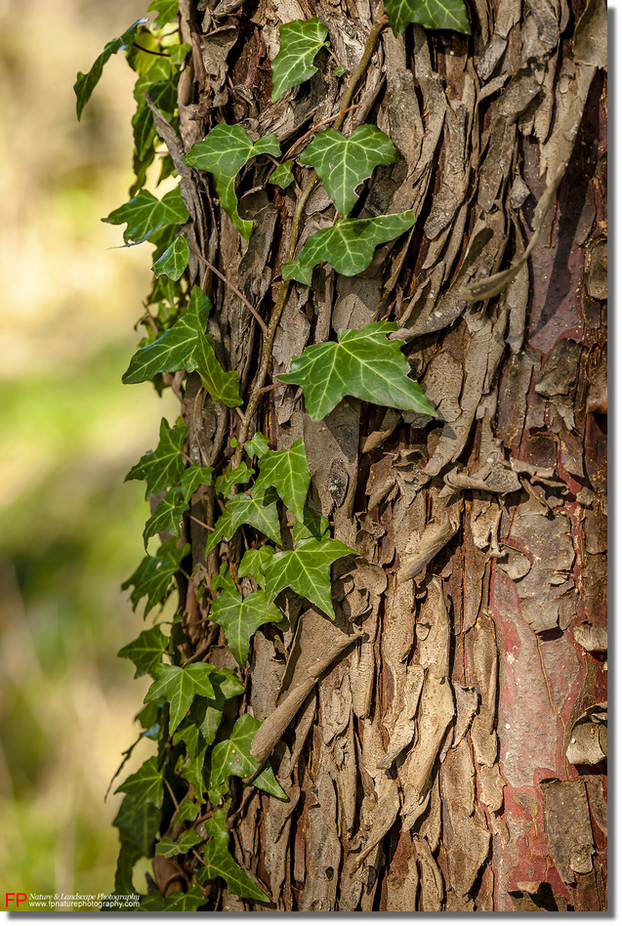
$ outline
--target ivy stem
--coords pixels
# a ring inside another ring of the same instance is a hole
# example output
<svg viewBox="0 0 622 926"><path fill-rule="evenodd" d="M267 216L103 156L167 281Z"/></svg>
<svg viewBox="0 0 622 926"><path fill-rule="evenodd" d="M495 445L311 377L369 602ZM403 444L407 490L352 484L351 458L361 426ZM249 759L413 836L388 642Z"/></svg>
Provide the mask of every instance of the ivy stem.
<svg viewBox="0 0 622 926"><path fill-rule="evenodd" d="M350 111L358 107L361 104L354 104L347 108L337 113L321 121L315 125L309 130L290 147L282 159L282 161L287 160L296 148L305 141L312 135L316 133L319 128L332 122L347 114Z"/></svg>
<svg viewBox="0 0 622 926"><path fill-rule="evenodd" d="M156 56L166 57L170 57L172 56L168 53L159 52L145 48L137 43L133 41L132 45L136 48L146 53Z"/></svg>
<svg viewBox="0 0 622 926"><path fill-rule="evenodd" d="M384 2L381 0L377 13L377 18L370 32L363 54L359 63L352 75L345 89L340 104L340 114L334 125L335 130L340 130L345 120L348 106L349 107L359 81L370 62L373 55L378 37L380 33L388 21L384 11Z"/></svg>
<svg viewBox="0 0 622 926"><path fill-rule="evenodd" d="M254 316L262 330L264 336L267 336L268 329L265 323L257 311L250 302L233 283L229 280L210 262L199 253L192 245L188 244L189 249L194 253L196 257L222 280L238 297Z"/></svg>

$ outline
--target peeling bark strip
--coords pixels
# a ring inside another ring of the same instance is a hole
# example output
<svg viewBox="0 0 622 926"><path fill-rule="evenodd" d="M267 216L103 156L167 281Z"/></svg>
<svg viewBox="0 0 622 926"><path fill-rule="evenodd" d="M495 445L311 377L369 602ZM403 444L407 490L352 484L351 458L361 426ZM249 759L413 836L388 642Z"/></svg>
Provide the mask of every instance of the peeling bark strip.
<svg viewBox="0 0 622 926"><path fill-rule="evenodd" d="M191 262L188 273L215 304L207 327L224 370L236 371L247 413L212 400L196 373L171 382L182 396L191 462L222 472L226 460L242 463L244 440L260 430L278 452L304 441L311 480L306 505L330 522L331 536L357 552L332 565L334 621L289 589L276 597L284 618L257 631L246 667L230 656L222 629L210 619L210 598L182 579L188 632L184 658L232 669L246 686L236 710L263 721L250 746L260 768L269 761L289 801L254 790L251 777L231 780L231 852L272 900L236 900L215 877L204 884L207 909L326 911L606 910L606 312L606 9L604 0L475 0L468 4L472 35L412 25L398 37L385 25L380 4L363 0L180 0L182 37L192 48L179 83L179 136L148 95L147 102L181 179L189 242L209 263ZM212 174L186 166L181 157L217 125L241 126L253 141L274 133L291 160L325 128L375 125L390 137L398 153L360 184L357 220L412 210L417 222L401 239L379 246L366 271L348 278L324 263L314 268L311 285L281 283L282 268L317 231L333 227L335 207L309 168L297 162L285 189L268 181L274 163L265 155L248 162L235 180L241 220L256 226L248 242L235 231L217 196ZM306 346L336 340L339 329L358 329L382 319L398 323L393 333L439 416L377 407L348 396L318 423L307 414L302 390L279 381ZM256 529L239 530L203 555L219 515L217 494L212 487L197 490L181 541L192 543L192 567L209 589L225 562L245 595L258 590L253 578L237 574L243 553L263 543ZM279 25L317 16L332 43L317 52L311 77L272 101L271 64L279 51ZM163 894L192 887L201 864L193 851L167 865L157 856L154 875ZM280 510L285 550L293 549L290 512ZM211 821L218 805L206 803L200 819ZM343 87L353 74L352 93L344 102ZM238 295L263 319L259 325Z"/></svg>

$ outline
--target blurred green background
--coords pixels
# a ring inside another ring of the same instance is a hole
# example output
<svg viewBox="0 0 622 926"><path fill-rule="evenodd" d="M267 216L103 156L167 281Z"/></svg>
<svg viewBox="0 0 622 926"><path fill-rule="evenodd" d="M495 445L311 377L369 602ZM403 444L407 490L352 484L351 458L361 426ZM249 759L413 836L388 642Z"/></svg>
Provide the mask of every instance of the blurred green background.
<svg viewBox="0 0 622 926"><path fill-rule="evenodd" d="M132 75L122 53L112 58L80 124L76 123L73 84L78 70L87 71L105 44L146 12L147 0L0 0L0 196L3 218L0 228L0 658L0 881L4 891L50 893L108 893L113 887L118 832L110 826L122 796L103 797L123 751L137 737L133 720L149 683L132 679L133 665L115 654L144 628L140 614L133 614L120 585L142 558L141 532L147 510L141 482L122 483L127 470L156 443L160 416L174 419L178 408L169 390L161 400L150 385L122 386L121 376L140 336L132 329L141 314L141 300L149 290L151 245L118 250L122 231L99 220L127 200L131 174ZM125 771L134 771L152 751L151 743L141 741Z"/></svg>

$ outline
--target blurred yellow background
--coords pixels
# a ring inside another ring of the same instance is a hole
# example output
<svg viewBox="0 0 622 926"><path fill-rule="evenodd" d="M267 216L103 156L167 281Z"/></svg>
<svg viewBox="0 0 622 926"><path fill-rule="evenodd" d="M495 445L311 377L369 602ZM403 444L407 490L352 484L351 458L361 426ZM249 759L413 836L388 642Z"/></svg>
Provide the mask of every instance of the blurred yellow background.
<svg viewBox="0 0 622 926"><path fill-rule="evenodd" d="M0 0L0 199L3 217L0 226L0 747L0 881L4 891L50 893L108 893L113 887L118 831L110 826L122 796L103 798L110 779L139 729L132 723L148 684L147 679L132 680L133 665L115 654L144 628L140 611L134 615L120 586L142 558L141 530L148 511L141 482L123 483L124 475L145 451L154 447L162 414L173 424L178 408L169 391L160 400L150 384L123 386L120 380L140 335L133 330L150 283L150 245L121 249L122 230L99 220L127 200L131 179L133 76L122 53L112 58L78 125L72 87L78 70L87 71L106 43L146 12L147 0ZM151 742L141 742L123 773L134 771L153 750ZM146 883L136 874L136 886L144 893Z"/></svg>

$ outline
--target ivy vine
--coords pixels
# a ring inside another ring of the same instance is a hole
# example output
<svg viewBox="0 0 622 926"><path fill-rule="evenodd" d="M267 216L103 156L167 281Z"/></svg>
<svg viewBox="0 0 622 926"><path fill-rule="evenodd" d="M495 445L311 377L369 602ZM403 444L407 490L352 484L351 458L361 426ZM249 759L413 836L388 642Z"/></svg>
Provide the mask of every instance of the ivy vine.
<svg viewBox="0 0 622 926"><path fill-rule="evenodd" d="M221 626L239 672L184 657L186 636L179 611L168 634L158 622L121 649L118 656L132 660L138 676L149 675L153 680L137 718L143 732L127 751L119 772L141 738L155 741L158 751L116 789L125 795L114 823L121 840L113 895L135 895L131 873L138 858L195 853L202 863L188 892L139 895L140 910L197 910L208 903L202 885L219 877L233 895L269 903L267 894L238 864L231 853L227 817L231 804L229 778L243 777L279 800L288 799L267 760L261 769L250 747L261 722L244 712L231 725L244 685L251 638L260 626L283 619L276 599L286 588L307 599L334 620L330 568L339 558L357 552L331 537L329 522L305 505L311 477L302 438L288 450L274 451L262 432L251 433L290 279L311 286L314 267L324 262L348 277L367 269L378 246L407 232L417 220L413 212L362 219L350 216L359 198L357 190L377 166L394 163L398 154L391 140L374 125L362 125L347 137L340 131L360 79L386 23L399 35L412 21L428 28L470 32L463 0L385 0L380 6L360 65L345 83L337 117L292 159L273 134L254 141L241 126L218 124L183 157L185 165L212 174L221 205L244 240L251 238L254 223L239 216L235 184L239 172L254 158L270 158L275 166L267 182L285 189L294 182L296 164L315 169L298 199L280 290L268 325L244 298L260 322L264 340L252 388L241 391L236 372L223 369L207 326L213 303L196 285L190 291L184 276L192 253L215 270L184 236L190 217L179 186L159 199L144 188L148 167L160 157L160 181L177 173L170 154L157 153L161 142L146 95L177 131L177 86L190 46L180 41L177 0L154 0L147 10L158 12L153 24L142 18L106 46L87 74L79 73L75 86L78 120L111 56L122 50L136 75L133 162L135 177L128 201L102 221L124 226L123 239L127 247L147 241L154 245L152 289L147 299L146 333L122 378L125 384L152 381L160 393L167 374L198 373L211 399L239 412L242 422L227 465L197 466L184 453L189 430L183 421L161 421L159 444L132 467L125 479L146 482L145 499L159 499L143 530L146 556L124 584L135 611L144 598L144 618L169 598L191 550L180 538L194 493L211 485L222 512L208 535L205 556L243 528L253 537L235 575L225 563L215 578L200 566L192 578L198 585L198 597L210 595L210 620ZM398 326L377 321L359 330L340 330L337 341L309 346L279 381L300 386L310 418L320 421L346 396L389 407L436 415L418 384L412 380L399 341L388 339ZM273 101L314 75L317 52L329 44L327 27L317 17L280 26L280 50L272 62ZM298 234L304 205L316 184L321 183L340 217L333 227L312 234L297 253ZM163 531L173 536L149 553L149 541ZM256 589L244 596L239 581L250 575ZM284 544L281 508L289 513L288 540ZM101 908L112 908L112 897Z"/></svg>

